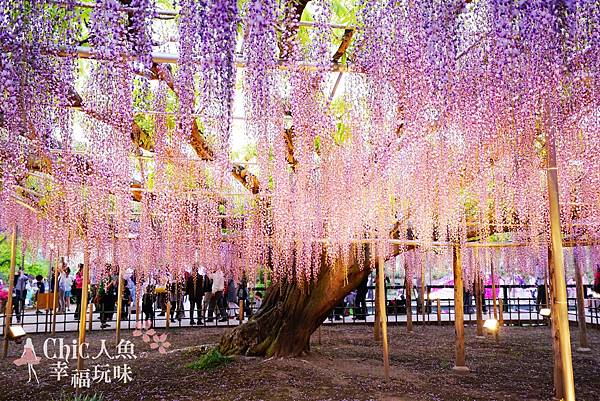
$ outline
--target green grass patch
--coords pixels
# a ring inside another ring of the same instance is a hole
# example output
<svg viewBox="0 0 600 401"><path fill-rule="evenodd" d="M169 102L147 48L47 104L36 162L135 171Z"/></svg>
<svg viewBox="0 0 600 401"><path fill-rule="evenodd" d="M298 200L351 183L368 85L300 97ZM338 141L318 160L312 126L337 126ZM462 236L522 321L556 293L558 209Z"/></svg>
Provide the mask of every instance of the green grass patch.
<svg viewBox="0 0 600 401"><path fill-rule="evenodd" d="M218 346L210 350L196 361L188 364L186 367L197 371L207 371L217 369L228 364L233 361L233 357L224 355L219 351Z"/></svg>

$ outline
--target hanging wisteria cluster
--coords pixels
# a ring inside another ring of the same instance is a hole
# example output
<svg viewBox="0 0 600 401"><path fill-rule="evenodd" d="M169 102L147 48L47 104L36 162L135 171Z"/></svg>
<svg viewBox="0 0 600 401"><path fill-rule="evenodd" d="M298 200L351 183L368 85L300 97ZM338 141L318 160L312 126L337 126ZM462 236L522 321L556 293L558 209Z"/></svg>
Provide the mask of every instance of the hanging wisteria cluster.
<svg viewBox="0 0 600 401"><path fill-rule="evenodd" d="M0 225L4 230L17 223L27 243L64 254L88 249L93 272L99 274L114 261L146 276L167 272L178 276L195 264L211 271L224 268L230 276L267 270L272 280L293 279L303 283L316 279L324 264L363 250L362 243L376 243L380 252L392 252L386 241L392 238L420 249L402 246L408 276L420 274L425 264L448 265L452 255L442 246L479 238L488 242L492 233L527 246L493 250L464 247L465 283L471 283L495 262L502 271L538 275L547 261L548 205L545 167L548 140L556 140L563 235L567 242L593 244L600 241L600 5L590 0L466 1L366 1L357 6L357 21L345 64L333 59L340 31L331 27L332 9L328 0L310 1L311 23L302 25L297 3L273 0L246 1L238 11L237 0L179 0L174 63L159 63L153 33L159 11L152 0L97 0L90 9L72 0L0 0ZM246 134L256 142L253 168L230 159L235 97L242 99ZM585 260L598 259L594 247Z"/></svg>

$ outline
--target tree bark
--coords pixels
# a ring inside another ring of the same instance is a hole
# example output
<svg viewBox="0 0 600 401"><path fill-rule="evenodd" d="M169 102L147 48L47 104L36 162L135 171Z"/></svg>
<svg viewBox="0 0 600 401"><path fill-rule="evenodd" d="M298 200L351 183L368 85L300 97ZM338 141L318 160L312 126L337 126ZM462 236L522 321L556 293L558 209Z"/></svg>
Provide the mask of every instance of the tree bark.
<svg viewBox="0 0 600 401"><path fill-rule="evenodd" d="M358 260L353 251L346 265L338 259L332 266L326 265L324 256L322 260L322 267L316 281L302 289L297 283L290 281L276 283L270 287L258 312L246 323L237 327L223 335L220 342L220 351L227 355L235 354L272 357L298 356L310 351L310 335L323 323L334 307L370 273L371 265L370 260L371 256L368 247L363 261Z"/></svg>

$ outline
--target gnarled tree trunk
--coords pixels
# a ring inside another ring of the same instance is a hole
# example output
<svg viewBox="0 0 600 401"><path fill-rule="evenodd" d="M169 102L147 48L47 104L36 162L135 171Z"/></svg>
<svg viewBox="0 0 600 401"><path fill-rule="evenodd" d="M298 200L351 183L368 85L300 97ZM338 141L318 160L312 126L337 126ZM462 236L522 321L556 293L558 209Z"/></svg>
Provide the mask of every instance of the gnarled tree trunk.
<svg viewBox="0 0 600 401"><path fill-rule="evenodd" d="M298 356L309 351L310 336L323 322L335 306L370 273L370 254L368 247L363 261L359 261L354 255L344 267L341 261L336 261L333 266L324 265L315 281L307 288L301 288L292 282L281 282L271 286L268 290L261 308L248 322L223 335L220 344L220 351L226 354L239 354L251 356Z"/></svg>

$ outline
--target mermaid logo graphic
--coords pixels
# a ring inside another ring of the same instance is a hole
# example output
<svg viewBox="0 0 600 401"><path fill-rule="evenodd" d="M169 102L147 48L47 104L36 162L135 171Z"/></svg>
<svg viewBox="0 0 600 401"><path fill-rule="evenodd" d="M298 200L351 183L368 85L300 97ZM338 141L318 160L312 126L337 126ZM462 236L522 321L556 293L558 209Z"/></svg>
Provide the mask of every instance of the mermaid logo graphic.
<svg viewBox="0 0 600 401"><path fill-rule="evenodd" d="M27 383L31 382L33 376L39 385L39 381L34 366L40 363L40 358L36 356L35 349L32 342L31 338L27 338L24 346L24 350L22 356L14 361L13 361L15 365L20 366L27 364L28 366L29 379Z"/></svg>

